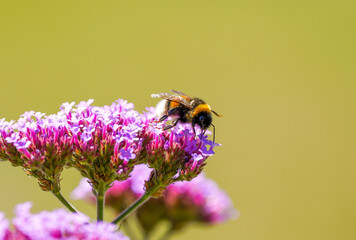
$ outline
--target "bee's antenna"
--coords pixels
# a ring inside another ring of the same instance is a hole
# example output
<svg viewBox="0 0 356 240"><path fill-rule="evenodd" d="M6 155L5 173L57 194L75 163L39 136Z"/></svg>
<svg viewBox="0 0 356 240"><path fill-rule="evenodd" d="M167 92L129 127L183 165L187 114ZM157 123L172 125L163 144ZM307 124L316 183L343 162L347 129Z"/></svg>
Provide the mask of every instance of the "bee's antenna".
<svg viewBox="0 0 356 240"><path fill-rule="evenodd" d="M221 115L212 110L210 111L213 112L216 116L221 117L224 115Z"/></svg>
<svg viewBox="0 0 356 240"><path fill-rule="evenodd" d="M211 124L213 127L213 141L215 144L215 127L211 122Z"/></svg>

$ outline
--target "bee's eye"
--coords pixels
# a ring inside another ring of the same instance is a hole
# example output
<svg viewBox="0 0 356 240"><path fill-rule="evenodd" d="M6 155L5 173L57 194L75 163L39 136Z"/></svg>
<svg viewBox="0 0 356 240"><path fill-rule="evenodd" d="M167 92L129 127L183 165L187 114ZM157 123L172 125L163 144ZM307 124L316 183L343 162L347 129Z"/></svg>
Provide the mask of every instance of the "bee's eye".
<svg viewBox="0 0 356 240"><path fill-rule="evenodd" d="M199 119L200 122L204 122L205 118L204 116L200 116Z"/></svg>

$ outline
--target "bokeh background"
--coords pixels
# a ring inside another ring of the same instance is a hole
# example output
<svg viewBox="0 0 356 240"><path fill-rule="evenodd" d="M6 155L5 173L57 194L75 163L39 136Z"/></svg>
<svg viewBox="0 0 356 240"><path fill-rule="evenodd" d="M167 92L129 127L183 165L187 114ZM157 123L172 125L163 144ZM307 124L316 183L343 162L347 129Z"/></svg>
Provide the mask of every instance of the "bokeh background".
<svg viewBox="0 0 356 240"><path fill-rule="evenodd" d="M356 66L355 1L328 1L322 0L276 1L184 1L15 1L0 1L0 118L16 119L25 111L32 110L55 114L62 102L95 99L94 104L101 106L110 104L119 97L133 102L139 111L156 104L158 99L151 99L149 94L176 89L202 98L224 117L215 119L217 141L223 144L210 159L206 169L207 175L227 191L241 214L241 218L213 227L192 226L172 239L282 239L334 239L356 239L356 164L355 141ZM0 163L1 210L10 218L17 202L32 201L34 205L33 212L61 207L60 203L51 195L40 190L35 180L27 177L20 168L13 168L7 163ZM78 172L66 170L63 177L63 194L68 196L80 179ZM73 202L79 209L94 217L95 209L81 202Z"/></svg>

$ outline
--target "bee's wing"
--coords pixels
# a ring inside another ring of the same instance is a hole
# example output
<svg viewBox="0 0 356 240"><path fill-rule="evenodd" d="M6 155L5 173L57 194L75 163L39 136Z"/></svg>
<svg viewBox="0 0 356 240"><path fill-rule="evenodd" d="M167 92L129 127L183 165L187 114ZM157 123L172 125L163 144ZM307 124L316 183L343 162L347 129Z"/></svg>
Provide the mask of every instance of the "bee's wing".
<svg viewBox="0 0 356 240"><path fill-rule="evenodd" d="M170 101L176 102L185 106L191 109L192 107L186 100L186 99L182 97L177 95L173 95L169 93L159 93L157 94L153 94L150 96L154 98L157 97L162 98L168 100L172 100Z"/></svg>
<svg viewBox="0 0 356 240"><path fill-rule="evenodd" d="M171 90L171 92L178 94L178 95L188 97L189 99L192 97L190 97L186 94L180 91L175 90Z"/></svg>

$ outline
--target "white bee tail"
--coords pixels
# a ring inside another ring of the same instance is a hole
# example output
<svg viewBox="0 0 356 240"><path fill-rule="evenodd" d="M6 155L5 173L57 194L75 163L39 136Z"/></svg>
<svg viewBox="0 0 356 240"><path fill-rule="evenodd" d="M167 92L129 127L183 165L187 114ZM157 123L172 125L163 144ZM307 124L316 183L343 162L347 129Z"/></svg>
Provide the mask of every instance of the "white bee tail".
<svg viewBox="0 0 356 240"><path fill-rule="evenodd" d="M156 110L155 112L158 117L161 117L166 114L166 105L167 101L165 100L161 100L156 106Z"/></svg>

